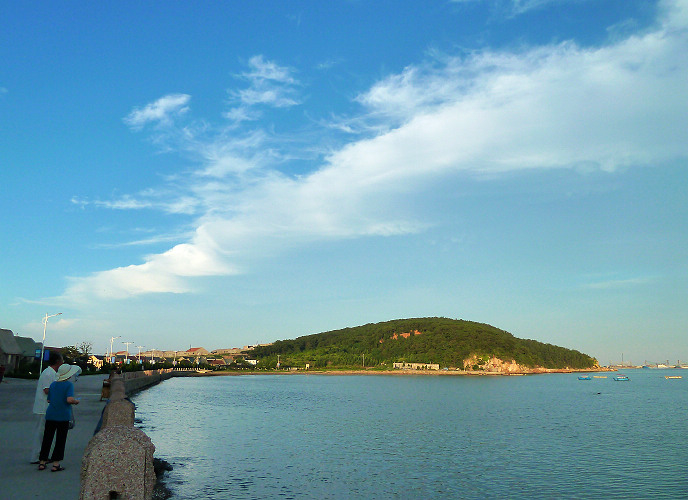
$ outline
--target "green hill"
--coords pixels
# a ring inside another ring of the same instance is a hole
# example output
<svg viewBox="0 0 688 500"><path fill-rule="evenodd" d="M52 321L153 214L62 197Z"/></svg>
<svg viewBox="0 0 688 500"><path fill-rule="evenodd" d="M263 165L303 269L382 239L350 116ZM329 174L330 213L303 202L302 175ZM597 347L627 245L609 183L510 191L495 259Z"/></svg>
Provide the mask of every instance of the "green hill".
<svg viewBox="0 0 688 500"><path fill-rule="evenodd" d="M476 364L484 363L490 356L509 362L514 359L518 364L531 368L539 367L555 369L560 368L589 368L598 364L595 359L578 351L536 341L517 338L507 332L486 324L445 318L416 318L395 320L303 336L292 340L278 341L271 345L254 348L253 354L264 367L275 367L279 354L281 366L304 366L307 362L312 368L335 367L361 367L365 355L365 365L369 367L385 365L389 367L395 362L422 363L438 363L442 367L464 368L464 360L477 355Z"/></svg>

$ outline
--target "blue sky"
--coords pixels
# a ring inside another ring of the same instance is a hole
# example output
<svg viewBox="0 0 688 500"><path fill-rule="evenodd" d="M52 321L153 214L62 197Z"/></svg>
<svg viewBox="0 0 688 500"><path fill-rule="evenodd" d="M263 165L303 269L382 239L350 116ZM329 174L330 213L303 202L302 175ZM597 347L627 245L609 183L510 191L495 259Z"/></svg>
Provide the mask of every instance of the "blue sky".
<svg viewBox="0 0 688 500"><path fill-rule="evenodd" d="M0 257L0 327L41 340L43 314L64 313L49 321L47 345L69 345L91 340L97 352L104 352L112 335L150 349L217 348L259 343L396 318L438 315L489 323L522 337L582 350L602 361L687 361L688 196L688 1L476 0L413 2L144 2L90 3L5 2L0 23Z"/></svg>

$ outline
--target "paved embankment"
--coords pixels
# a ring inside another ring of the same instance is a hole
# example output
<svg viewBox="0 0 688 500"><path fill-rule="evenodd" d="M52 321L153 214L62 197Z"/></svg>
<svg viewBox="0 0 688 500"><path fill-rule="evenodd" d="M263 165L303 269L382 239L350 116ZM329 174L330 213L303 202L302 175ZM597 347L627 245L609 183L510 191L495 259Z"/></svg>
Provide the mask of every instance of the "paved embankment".
<svg viewBox="0 0 688 500"><path fill-rule="evenodd" d="M52 498L54 500L77 500L80 492L80 476L82 457L87 444L93 435L106 401L100 401L102 382L107 376L101 375L81 376L75 385L75 396L81 400L79 405L74 407L76 422L75 428L69 431L65 452L65 457L61 464L66 470L52 474L49 468L39 472L36 465L29 464L29 458L34 422L32 410L37 380L14 379L5 377L0 385L0 500L15 500Z"/></svg>

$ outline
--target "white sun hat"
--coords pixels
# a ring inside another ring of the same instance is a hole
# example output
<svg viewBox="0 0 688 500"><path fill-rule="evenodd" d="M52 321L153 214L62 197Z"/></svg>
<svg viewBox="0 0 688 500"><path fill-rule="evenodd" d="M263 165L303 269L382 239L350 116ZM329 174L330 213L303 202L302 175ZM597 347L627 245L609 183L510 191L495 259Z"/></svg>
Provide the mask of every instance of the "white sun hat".
<svg viewBox="0 0 688 500"><path fill-rule="evenodd" d="M75 365L62 364L58 369L57 374L58 376L57 381L60 382L65 381L72 377L72 376L80 374L82 370L79 366Z"/></svg>

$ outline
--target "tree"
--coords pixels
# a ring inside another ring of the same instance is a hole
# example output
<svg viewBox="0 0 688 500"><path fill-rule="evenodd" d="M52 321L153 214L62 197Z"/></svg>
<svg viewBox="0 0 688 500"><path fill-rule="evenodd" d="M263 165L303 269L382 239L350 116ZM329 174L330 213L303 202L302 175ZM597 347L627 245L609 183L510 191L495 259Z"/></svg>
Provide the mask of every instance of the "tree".
<svg viewBox="0 0 688 500"><path fill-rule="evenodd" d="M93 343L89 341L84 341L76 345L76 347L80 352L82 355L88 357L92 352Z"/></svg>
<svg viewBox="0 0 688 500"><path fill-rule="evenodd" d="M64 358L68 358L73 360L81 356L81 352L80 351L77 347L72 345L73 346L65 346L61 348L61 353Z"/></svg>

